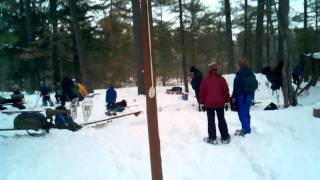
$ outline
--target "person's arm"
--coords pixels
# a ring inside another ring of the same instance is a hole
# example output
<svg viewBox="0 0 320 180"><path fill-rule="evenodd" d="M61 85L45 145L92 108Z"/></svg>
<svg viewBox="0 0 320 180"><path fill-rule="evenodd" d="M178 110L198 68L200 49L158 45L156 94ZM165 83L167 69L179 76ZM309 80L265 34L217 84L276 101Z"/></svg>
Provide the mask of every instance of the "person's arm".
<svg viewBox="0 0 320 180"><path fill-rule="evenodd" d="M225 79L222 77L222 93L226 104L227 103L230 101L230 97L228 85Z"/></svg>

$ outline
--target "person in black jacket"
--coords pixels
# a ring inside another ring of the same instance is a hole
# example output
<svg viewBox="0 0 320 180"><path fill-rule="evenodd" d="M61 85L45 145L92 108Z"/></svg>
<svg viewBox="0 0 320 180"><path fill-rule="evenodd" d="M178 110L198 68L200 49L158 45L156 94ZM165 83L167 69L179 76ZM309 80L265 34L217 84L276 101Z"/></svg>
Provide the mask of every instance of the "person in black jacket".
<svg viewBox="0 0 320 180"><path fill-rule="evenodd" d="M292 74L293 82L294 84L298 85L301 80L304 70L305 62L304 56L302 53L300 56L299 62L295 67Z"/></svg>
<svg viewBox="0 0 320 180"><path fill-rule="evenodd" d="M73 99L78 97L78 91L76 91L76 87L75 87L74 83L70 77L66 76L62 79L61 84L62 91L61 102L61 106L65 106L65 102L69 100L69 101L73 100Z"/></svg>
<svg viewBox="0 0 320 180"><path fill-rule="evenodd" d="M199 96L200 90L201 80L202 82L203 77L202 72L193 66L189 69L191 70L189 71L193 73L193 77L191 81L192 88L194 89L196 97L198 104L198 108L200 112L202 110L200 106Z"/></svg>
<svg viewBox="0 0 320 180"><path fill-rule="evenodd" d="M271 89L274 91L280 89L280 88L282 85L282 75L283 61L279 61L275 69L271 69L271 67L269 66L263 68L262 70L262 74L264 74L267 78L267 79L271 84Z"/></svg>

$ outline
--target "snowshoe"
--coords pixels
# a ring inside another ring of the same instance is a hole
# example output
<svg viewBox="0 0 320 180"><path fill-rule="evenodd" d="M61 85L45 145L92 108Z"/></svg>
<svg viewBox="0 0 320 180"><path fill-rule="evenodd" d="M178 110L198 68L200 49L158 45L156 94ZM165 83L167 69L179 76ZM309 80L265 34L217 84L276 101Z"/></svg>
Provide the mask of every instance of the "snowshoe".
<svg viewBox="0 0 320 180"><path fill-rule="evenodd" d="M222 139L221 138L221 143L224 144L229 144L230 142L230 135L228 138L224 140Z"/></svg>
<svg viewBox="0 0 320 180"><path fill-rule="evenodd" d="M109 111L104 113L108 116L116 116L117 114L117 113L113 111Z"/></svg>
<svg viewBox="0 0 320 180"><path fill-rule="evenodd" d="M236 130L236 131L234 135L236 136L240 136L244 137L245 135L245 134L244 130L240 129Z"/></svg>
<svg viewBox="0 0 320 180"><path fill-rule="evenodd" d="M205 137L203 140L204 142L209 143L215 145L219 144L217 143L219 142L215 139L210 139L209 137Z"/></svg>

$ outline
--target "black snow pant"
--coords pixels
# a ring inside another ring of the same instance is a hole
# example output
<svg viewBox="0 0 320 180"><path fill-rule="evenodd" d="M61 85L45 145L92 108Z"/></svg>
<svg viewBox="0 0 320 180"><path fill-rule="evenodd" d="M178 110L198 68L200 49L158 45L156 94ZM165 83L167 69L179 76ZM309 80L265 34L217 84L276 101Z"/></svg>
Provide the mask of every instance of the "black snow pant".
<svg viewBox="0 0 320 180"><path fill-rule="evenodd" d="M215 117L215 112L217 113L218 121L218 125L222 140L225 140L230 137L228 131L228 129L225 118L224 117L224 108L220 108L216 109L212 108L207 108L208 125L208 129L209 139L216 139L216 134Z"/></svg>
<svg viewBox="0 0 320 180"><path fill-rule="evenodd" d="M42 104L43 106L47 106L48 105L47 102L49 102L50 106L54 106L53 102L52 101L50 96L48 95L46 95L42 97Z"/></svg>
<svg viewBox="0 0 320 180"><path fill-rule="evenodd" d="M200 97L199 92L200 94L199 90L195 90L195 93L198 104L198 110L201 111L203 110L200 108Z"/></svg>

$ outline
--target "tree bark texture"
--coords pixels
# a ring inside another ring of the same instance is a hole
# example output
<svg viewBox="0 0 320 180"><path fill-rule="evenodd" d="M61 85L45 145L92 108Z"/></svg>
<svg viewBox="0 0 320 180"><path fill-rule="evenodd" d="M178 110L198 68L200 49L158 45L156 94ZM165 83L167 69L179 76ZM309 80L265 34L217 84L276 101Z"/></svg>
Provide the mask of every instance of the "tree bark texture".
<svg viewBox="0 0 320 180"><path fill-rule="evenodd" d="M261 72L263 65L263 38L264 34L263 30L263 26L264 10L265 0L258 0L257 18L256 35L256 47L255 54L256 68L257 72Z"/></svg>
<svg viewBox="0 0 320 180"><path fill-rule="evenodd" d="M26 19L27 35L27 40L29 47L31 47L33 39L33 33L32 29L33 31L32 20L32 12L30 2L30 0L26 0L25 3Z"/></svg>
<svg viewBox="0 0 320 180"><path fill-rule="evenodd" d="M229 0L225 0L225 7L226 25L226 38L227 44L228 62L229 72L234 72L235 68L235 63L234 50L232 36L232 32L231 15L231 11L230 2Z"/></svg>
<svg viewBox="0 0 320 180"><path fill-rule="evenodd" d="M144 72L143 67L144 69L143 49L142 35L141 20L141 11L140 4L138 0L131 0L132 5L133 17L133 29L134 37L135 55L136 75L137 80L136 83L138 90L138 95L142 95L145 94L144 83Z"/></svg>
<svg viewBox="0 0 320 180"><path fill-rule="evenodd" d="M304 0L304 28L305 30L308 26L308 0Z"/></svg>
<svg viewBox="0 0 320 180"><path fill-rule="evenodd" d="M272 17L271 4L271 0L266 0L266 8L267 24L267 28L266 45L266 56L267 66L270 66L271 58L271 31Z"/></svg>
<svg viewBox="0 0 320 180"><path fill-rule="evenodd" d="M248 28L248 0L245 0L244 9L244 22L245 20L244 27L244 45L242 57L246 58L247 60L248 58L248 39L249 35Z"/></svg>
<svg viewBox="0 0 320 180"><path fill-rule="evenodd" d="M183 77L185 92L189 92L188 84L187 73L186 56L185 38L184 31L183 16L182 11L183 13L182 6L182 2L183 1L179 0L179 12L180 30L181 42L182 56L182 65Z"/></svg>
<svg viewBox="0 0 320 180"><path fill-rule="evenodd" d="M289 54L290 56L288 45L289 47L289 37L288 39L289 31L289 0L279 0L279 17L278 15L279 21L279 36L281 36L282 49L278 54L283 57L284 67L283 65L282 76L282 89L284 101L284 107L286 108L290 106L288 105L295 106L297 105L297 100L296 95L292 86L290 63ZM280 52L282 53L281 55Z"/></svg>
<svg viewBox="0 0 320 180"><path fill-rule="evenodd" d="M316 30L319 30L318 26L319 12L319 0L315 0L315 22Z"/></svg>
<svg viewBox="0 0 320 180"><path fill-rule="evenodd" d="M80 78L82 83L85 84L89 91L92 91L92 85L88 78L89 73L88 75L85 65L86 54L85 51L84 44L81 32L80 27L79 21L77 15L77 6L74 0L68 0L68 4L70 9L72 25L74 32L77 48L78 55L80 67L80 72L81 78Z"/></svg>
<svg viewBox="0 0 320 180"><path fill-rule="evenodd" d="M61 72L60 67L60 62L59 60L57 38L58 34L57 30L58 26L57 11L57 0L50 0L50 15L52 27L53 27L52 32L52 55L51 53L52 59L52 66L54 78L54 82L55 84L59 82L60 82L61 79L59 78L61 77L60 72Z"/></svg>

